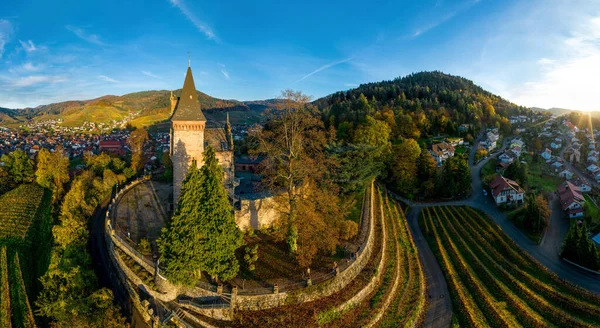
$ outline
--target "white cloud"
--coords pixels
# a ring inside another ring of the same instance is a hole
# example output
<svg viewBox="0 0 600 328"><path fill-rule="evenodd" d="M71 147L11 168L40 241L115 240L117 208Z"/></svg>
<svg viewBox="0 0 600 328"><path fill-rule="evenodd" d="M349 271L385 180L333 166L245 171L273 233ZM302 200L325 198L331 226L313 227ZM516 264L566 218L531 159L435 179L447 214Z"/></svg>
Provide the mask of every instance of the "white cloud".
<svg viewBox="0 0 600 328"><path fill-rule="evenodd" d="M81 39L94 44L103 46L107 46L107 44L103 42L97 34L90 34L81 28L75 27L76 26L67 25L66 28L70 31L74 33L75 35Z"/></svg>
<svg viewBox="0 0 600 328"><path fill-rule="evenodd" d="M458 8L446 14L440 19L429 24L416 29L410 37L415 38L443 24L451 19L457 15L469 9L473 6L480 2L480 0L472 0L462 5ZM442 7L443 2L437 1L434 7L435 9Z"/></svg>
<svg viewBox="0 0 600 328"><path fill-rule="evenodd" d="M222 67L221 72L227 80L230 80L230 76L228 72L224 67L223 69Z"/></svg>
<svg viewBox="0 0 600 328"><path fill-rule="evenodd" d="M26 87L42 83L55 83L66 82L68 79L62 76L40 75L33 75L29 76L22 77L9 81L7 85L18 88L22 87Z"/></svg>
<svg viewBox="0 0 600 328"><path fill-rule="evenodd" d="M218 39L212 28L205 23L199 20L187 7L182 0L168 0L173 6L177 7L188 20L191 21L198 30L199 31L206 35L207 38L213 40L218 41Z"/></svg>
<svg viewBox="0 0 600 328"><path fill-rule="evenodd" d="M4 48L7 43L11 40L13 32L13 28L11 23L8 20L0 19L0 59L1 59L4 52Z"/></svg>
<svg viewBox="0 0 600 328"><path fill-rule="evenodd" d="M573 26L570 35L562 40L562 44L558 44L564 49L560 57L552 59L542 58L537 63L542 66L542 73L539 78L531 79L520 87L512 91L512 100L527 106L550 107L561 107L579 110L600 110L600 104L597 99L598 89L598 76L600 76L600 17L588 17L580 20L582 24Z"/></svg>
<svg viewBox="0 0 600 328"><path fill-rule="evenodd" d="M157 79L160 79L160 77L154 74L149 71L142 71L142 75L143 74L150 77Z"/></svg>
<svg viewBox="0 0 600 328"><path fill-rule="evenodd" d="M293 83L295 83L300 82L313 75L322 71L330 68L335 66L349 61L355 58L351 57L346 59L333 62L330 63L322 66L315 70L303 76L303 77Z"/></svg>
<svg viewBox="0 0 600 328"><path fill-rule="evenodd" d="M25 41L19 40L20 43L26 52L32 52L38 50L38 49L32 41L32 40Z"/></svg>
<svg viewBox="0 0 600 328"><path fill-rule="evenodd" d="M37 66L31 63L32 62L28 62L24 64L23 63L22 67L25 71L36 72L34 71L39 71L41 69L40 65Z"/></svg>
<svg viewBox="0 0 600 328"><path fill-rule="evenodd" d="M541 58L541 59L537 61L537 64L541 66L548 66L553 65L555 64L555 60L554 60L547 58Z"/></svg>
<svg viewBox="0 0 600 328"><path fill-rule="evenodd" d="M118 83L121 81L116 80L105 75L98 75L97 78L103 81L113 83Z"/></svg>

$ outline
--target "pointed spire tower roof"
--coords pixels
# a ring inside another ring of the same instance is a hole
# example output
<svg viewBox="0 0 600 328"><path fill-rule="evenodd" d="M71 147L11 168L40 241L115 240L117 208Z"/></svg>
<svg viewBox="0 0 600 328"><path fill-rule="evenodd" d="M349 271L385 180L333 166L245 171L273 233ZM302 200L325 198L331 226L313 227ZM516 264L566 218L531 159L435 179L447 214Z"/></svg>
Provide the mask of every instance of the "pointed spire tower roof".
<svg viewBox="0 0 600 328"><path fill-rule="evenodd" d="M198 98L198 95L196 90L192 73L191 67L188 67L183 87L181 96L171 119L173 121L206 121L206 119L202 112Z"/></svg>

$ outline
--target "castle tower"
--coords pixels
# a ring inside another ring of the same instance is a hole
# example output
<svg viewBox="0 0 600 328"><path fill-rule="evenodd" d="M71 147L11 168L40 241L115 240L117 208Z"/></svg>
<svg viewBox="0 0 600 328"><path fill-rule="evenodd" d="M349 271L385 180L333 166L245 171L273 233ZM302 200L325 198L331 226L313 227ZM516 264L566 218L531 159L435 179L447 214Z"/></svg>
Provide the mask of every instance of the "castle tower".
<svg viewBox="0 0 600 328"><path fill-rule="evenodd" d="M188 67L181 96L178 100L174 100L175 97L171 96L171 106L174 111L171 117L171 157L173 165L173 200L176 207L181 191L182 184L187 175L189 167L195 161L198 166L203 165L204 139L204 134L206 123L206 119L202 112L194 82L191 67Z"/></svg>

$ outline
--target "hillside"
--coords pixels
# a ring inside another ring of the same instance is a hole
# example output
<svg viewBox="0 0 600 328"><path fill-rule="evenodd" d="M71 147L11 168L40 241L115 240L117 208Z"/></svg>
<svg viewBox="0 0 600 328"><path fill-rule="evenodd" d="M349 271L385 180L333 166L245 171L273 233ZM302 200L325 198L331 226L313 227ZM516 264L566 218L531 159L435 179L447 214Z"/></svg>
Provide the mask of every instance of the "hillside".
<svg viewBox="0 0 600 328"><path fill-rule="evenodd" d="M507 125L506 117L515 114L526 113L530 110L512 103L481 88L468 79L434 71L416 73L389 81L363 84L354 89L338 92L315 101L316 105L324 112L328 122L334 122L337 128L342 122L352 122L355 126L367 115L393 115L399 126L394 123L395 133L408 137L419 137L419 135L434 135L442 133L455 134L459 125L465 123L476 124L480 121L491 124ZM408 131L405 126L411 126Z"/></svg>
<svg viewBox="0 0 600 328"><path fill-rule="evenodd" d="M105 123L115 120L122 120L130 114L139 113L131 122L134 126L149 126L155 123L168 119L170 115L170 91L166 90L145 91L126 94L122 96L108 95L89 100L83 100L69 101L16 110L12 109L0 108L0 123L10 126L21 124L26 120L43 121L54 119L62 119L65 126L79 126L87 121L99 123ZM233 123L252 123L261 121L261 112L278 104L276 99L241 102L236 100L225 100L212 97L201 92L198 92L200 104L209 120L225 121L225 112L229 112ZM181 89L172 91L177 96L181 95Z"/></svg>
<svg viewBox="0 0 600 328"><path fill-rule="evenodd" d="M24 119L20 117L18 117L18 113L14 110L0 107L0 124L12 124L20 122Z"/></svg>

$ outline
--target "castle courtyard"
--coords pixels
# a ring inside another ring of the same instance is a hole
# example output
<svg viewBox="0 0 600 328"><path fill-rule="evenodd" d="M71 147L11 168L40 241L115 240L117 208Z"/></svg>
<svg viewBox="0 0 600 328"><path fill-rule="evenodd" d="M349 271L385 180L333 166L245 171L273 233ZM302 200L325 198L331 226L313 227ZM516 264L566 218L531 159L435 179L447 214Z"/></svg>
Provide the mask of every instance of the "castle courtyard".
<svg viewBox="0 0 600 328"><path fill-rule="evenodd" d="M172 192L172 184L168 183L153 181L145 181L128 190L121 198L119 202L115 205L114 217L116 224L115 229L121 236L130 239L136 246L142 238L146 238L154 245L167 218L168 204L168 199Z"/></svg>

